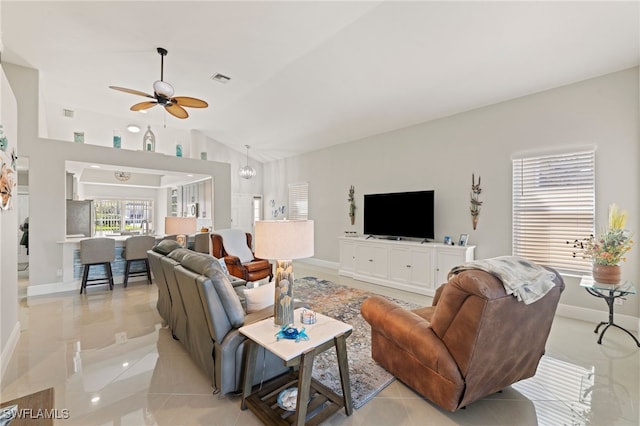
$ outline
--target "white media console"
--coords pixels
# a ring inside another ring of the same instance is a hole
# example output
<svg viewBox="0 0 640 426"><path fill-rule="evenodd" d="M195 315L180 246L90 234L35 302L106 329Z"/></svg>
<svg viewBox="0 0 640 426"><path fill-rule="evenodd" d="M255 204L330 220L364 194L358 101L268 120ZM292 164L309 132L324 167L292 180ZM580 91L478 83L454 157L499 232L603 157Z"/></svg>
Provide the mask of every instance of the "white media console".
<svg viewBox="0 0 640 426"><path fill-rule="evenodd" d="M339 274L359 280L426 295L432 296L439 285L446 282L449 270L453 267L474 259L474 252L475 246L452 246L434 242L422 243L418 241L400 240L390 240L359 237L339 237L339 250L340 258Z"/></svg>

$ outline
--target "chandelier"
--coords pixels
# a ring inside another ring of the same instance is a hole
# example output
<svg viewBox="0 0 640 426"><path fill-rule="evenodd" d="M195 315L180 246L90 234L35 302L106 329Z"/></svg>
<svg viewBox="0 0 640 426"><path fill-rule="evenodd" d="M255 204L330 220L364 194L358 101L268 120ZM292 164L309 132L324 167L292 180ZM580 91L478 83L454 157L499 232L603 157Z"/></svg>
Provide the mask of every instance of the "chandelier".
<svg viewBox="0 0 640 426"><path fill-rule="evenodd" d="M131 173L123 171L115 171L114 174L115 178L120 181L127 181L130 179L131 175Z"/></svg>
<svg viewBox="0 0 640 426"><path fill-rule="evenodd" d="M256 170L249 165L249 156L248 154L250 146L249 145L245 145L245 146L247 150L247 161L246 165L241 168L239 172L240 176L245 179L249 179L253 178L256 174Z"/></svg>

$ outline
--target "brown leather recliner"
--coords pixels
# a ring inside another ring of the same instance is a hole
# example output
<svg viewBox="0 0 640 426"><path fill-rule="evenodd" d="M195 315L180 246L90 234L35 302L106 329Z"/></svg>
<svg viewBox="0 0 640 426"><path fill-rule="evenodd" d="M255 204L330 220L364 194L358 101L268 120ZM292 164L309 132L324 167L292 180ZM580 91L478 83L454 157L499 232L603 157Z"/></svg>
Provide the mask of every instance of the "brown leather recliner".
<svg viewBox="0 0 640 426"><path fill-rule="evenodd" d="M439 406L452 412L514 383L533 376L543 354L561 292L564 288L564 281L556 272L555 286L541 299L528 305L507 294L500 280L489 273L479 270L467 270L456 275L438 289L432 306L410 311L378 296L369 297L361 306L362 315L371 326L373 359L408 386Z"/></svg>
<svg viewBox="0 0 640 426"><path fill-rule="evenodd" d="M253 260L248 262L242 263L239 257L231 255L225 251L223 239L221 234L211 233L212 255L217 258L224 258L229 274L247 281L257 281L267 277L271 280L273 277L272 266L268 260L256 258L253 255ZM252 248L252 235L249 233L245 233L247 247Z"/></svg>

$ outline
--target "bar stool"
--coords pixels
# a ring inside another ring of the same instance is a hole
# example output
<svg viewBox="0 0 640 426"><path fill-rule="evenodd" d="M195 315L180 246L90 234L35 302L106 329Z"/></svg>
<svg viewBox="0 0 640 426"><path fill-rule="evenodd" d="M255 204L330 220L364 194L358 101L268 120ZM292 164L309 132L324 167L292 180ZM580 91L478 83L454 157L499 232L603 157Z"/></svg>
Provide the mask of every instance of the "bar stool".
<svg viewBox="0 0 640 426"><path fill-rule="evenodd" d="M129 276L141 276L146 275L148 280L148 285L152 284L151 276L147 253L155 244L155 238L152 236L134 236L126 239L124 243L124 249L122 253L122 256L126 261L124 276L124 287L127 288ZM144 269L139 271L131 272L131 265L135 262L144 262Z"/></svg>
<svg viewBox="0 0 640 426"><path fill-rule="evenodd" d="M111 291L113 288L113 276L111 266L111 262L115 260L115 240L111 238L92 238L80 240L80 262L84 265L82 282L81 286L80 295L85 290L89 282L94 282L90 285L99 285L108 284ZM89 273L91 266L103 265L105 270L105 277L89 279Z"/></svg>

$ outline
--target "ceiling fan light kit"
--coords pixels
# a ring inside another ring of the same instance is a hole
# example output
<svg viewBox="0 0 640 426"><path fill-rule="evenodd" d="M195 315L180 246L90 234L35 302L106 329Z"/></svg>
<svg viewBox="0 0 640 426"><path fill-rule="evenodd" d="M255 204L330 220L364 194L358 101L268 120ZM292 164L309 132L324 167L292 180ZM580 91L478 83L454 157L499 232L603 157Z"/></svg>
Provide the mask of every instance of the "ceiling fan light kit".
<svg viewBox="0 0 640 426"><path fill-rule="evenodd" d="M169 98L173 96L174 92L174 88L170 84L165 82L161 80L156 80L153 85L154 91L155 93L166 98Z"/></svg>
<svg viewBox="0 0 640 426"><path fill-rule="evenodd" d="M154 94L151 95L141 91L115 86L108 86L112 89L152 99L152 101L146 101L135 104L129 109L133 111L144 111L157 105L161 105L172 115L180 119L186 119L189 115L183 107L198 108L204 108L208 107L208 103L200 99L183 96L174 97L174 89L172 85L164 81L163 76L163 71L164 57L169 52L165 49L158 46L157 51L161 58L161 78L153 83Z"/></svg>

